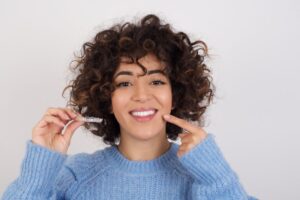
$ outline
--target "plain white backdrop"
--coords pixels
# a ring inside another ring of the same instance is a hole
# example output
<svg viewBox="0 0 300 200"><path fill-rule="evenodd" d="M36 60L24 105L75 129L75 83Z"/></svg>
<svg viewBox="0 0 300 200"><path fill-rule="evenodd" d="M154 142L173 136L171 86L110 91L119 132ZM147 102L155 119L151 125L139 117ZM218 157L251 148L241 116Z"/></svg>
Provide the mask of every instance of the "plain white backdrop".
<svg viewBox="0 0 300 200"><path fill-rule="evenodd" d="M14 0L0 0L0 119L1 123L0 158L0 195L5 189L19 174L21 163L25 153L25 144L31 137L31 131L48 107L62 107L66 105L67 95L64 99L61 94L71 75L68 67L73 58L73 54L80 51L82 44L90 39L103 28L108 28L112 23L136 20L146 14L153 13L158 15L173 26L175 30L187 32L193 39L201 39L207 43L211 56L209 66L212 70L217 96L207 112L207 123L204 129L214 135L226 159L239 176L241 182L248 193L261 199L281 200L286 199L292 200L300 199L300 154L300 129L299 125L300 101L299 87L300 27L300 3L296 0L283 0L213 1L189 0L181 1L133 0L121 1L111 0L107 1L95 0L53 0L49 1L37 0L18 1ZM80 129L74 135L68 154L91 152L105 147L101 140Z"/></svg>

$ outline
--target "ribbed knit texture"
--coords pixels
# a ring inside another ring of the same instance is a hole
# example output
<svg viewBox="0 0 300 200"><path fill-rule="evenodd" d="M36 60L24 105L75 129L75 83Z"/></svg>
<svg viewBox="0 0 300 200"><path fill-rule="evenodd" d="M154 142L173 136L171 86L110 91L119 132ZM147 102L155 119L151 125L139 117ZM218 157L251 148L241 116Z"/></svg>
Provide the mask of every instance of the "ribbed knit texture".
<svg viewBox="0 0 300 200"><path fill-rule="evenodd" d="M248 195L240 183L238 177L226 161L223 156L214 139L214 135L209 134L203 141L181 157L177 157L178 144L173 143L168 151L156 159L145 161L133 161L129 160L120 153L116 146L107 147L103 150L99 150L91 154L83 153L69 156L56 152L35 144L30 139L27 143L25 158L22 163L20 176L8 186L1 200L20 200L24 199L37 200L55 199L98 200L156 200L160 199L165 200L209 200L213 199L224 200L248 200L257 199Z"/></svg>

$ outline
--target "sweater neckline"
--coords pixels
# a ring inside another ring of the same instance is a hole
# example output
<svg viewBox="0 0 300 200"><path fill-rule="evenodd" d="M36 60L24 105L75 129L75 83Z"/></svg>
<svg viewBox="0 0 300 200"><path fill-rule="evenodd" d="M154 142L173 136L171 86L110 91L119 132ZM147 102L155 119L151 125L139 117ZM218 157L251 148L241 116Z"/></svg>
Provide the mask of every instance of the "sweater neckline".
<svg viewBox="0 0 300 200"><path fill-rule="evenodd" d="M172 166L174 165L172 161L173 160L177 158L177 148L178 148L176 144L172 142L170 142L170 148L164 153L155 159L142 161L135 161L127 159L118 149L116 145L111 146L107 150L107 155L106 157L111 161L113 166L119 170L125 173L131 173L135 174L146 173L154 173L164 171L169 171Z"/></svg>

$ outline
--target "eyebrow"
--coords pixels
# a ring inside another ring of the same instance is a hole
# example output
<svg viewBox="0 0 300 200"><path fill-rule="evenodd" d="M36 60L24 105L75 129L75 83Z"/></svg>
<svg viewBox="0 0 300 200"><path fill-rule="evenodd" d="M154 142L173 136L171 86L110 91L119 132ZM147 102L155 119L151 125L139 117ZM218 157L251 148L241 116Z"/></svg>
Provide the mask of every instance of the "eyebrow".
<svg viewBox="0 0 300 200"><path fill-rule="evenodd" d="M147 75L149 75L157 73L161 74L165 76L166 76L165 72L161 70L157 69L158 70L153 70L147 71ZM117 76L122 75L128 75L133 76L133 73L130 71L121 71L117 73L114 77L114 80Z"/></svg>

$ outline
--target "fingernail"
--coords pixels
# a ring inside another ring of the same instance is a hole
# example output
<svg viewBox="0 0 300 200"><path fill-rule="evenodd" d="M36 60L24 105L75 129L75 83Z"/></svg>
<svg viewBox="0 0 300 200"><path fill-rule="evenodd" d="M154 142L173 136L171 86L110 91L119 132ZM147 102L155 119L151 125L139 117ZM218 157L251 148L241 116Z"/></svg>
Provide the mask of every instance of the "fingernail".
<svg viewBox="0 0 300 200"><path fill-rule="evenodd" d="M166 114L167 115L164 115L165 120L166 119L170 119L170 116Z"/></svg>

